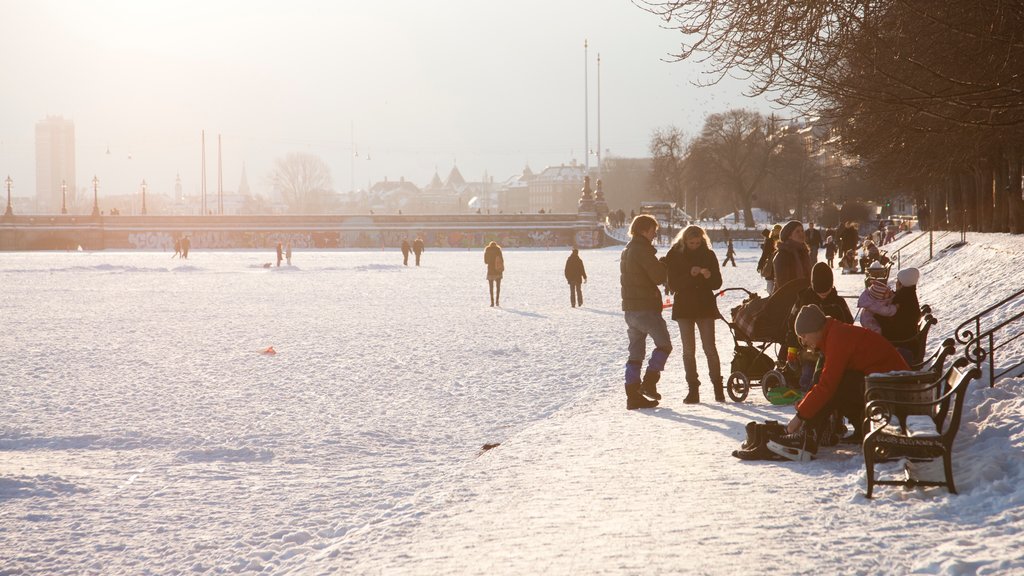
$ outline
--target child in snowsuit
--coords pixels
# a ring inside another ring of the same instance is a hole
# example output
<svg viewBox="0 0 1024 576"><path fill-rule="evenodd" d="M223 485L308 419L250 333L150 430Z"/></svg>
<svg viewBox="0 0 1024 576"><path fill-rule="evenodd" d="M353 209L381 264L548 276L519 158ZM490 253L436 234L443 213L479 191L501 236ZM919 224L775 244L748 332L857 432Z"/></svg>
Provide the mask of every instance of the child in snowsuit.
<svg viewBox="0 0 1024 576"><path fill-rule="evenodd" d="M898 307L892 303L894 293L885 282L875 279L869 279L866 287L858 299L858 307L861 308L860 322L863 327L881 334L881 326L876 316L890 317L896 314Z"/></svg>

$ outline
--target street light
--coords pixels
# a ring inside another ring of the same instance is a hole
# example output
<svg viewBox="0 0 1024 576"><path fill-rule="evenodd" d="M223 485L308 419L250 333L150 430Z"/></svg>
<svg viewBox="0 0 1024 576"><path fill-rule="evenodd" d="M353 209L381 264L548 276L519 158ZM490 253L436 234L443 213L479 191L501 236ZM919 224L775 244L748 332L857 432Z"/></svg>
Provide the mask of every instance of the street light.
<svg viewBox="0 0 1024 576"><path fill-rule="evenodd" d="M11 189L13 181L9 175L8 175L5 180L6 187L7 191L7 203L6 207L5 216L13 216L13 210L11 202Z"/></svg>
<svg viewBox="0 0 1024 576"><path fill-rule="evenodd" d="M62 179L62 205L61 214L67 214L66 201L66 181Z"/></svg>
<svg viewBox="0 0 1024 576"><path fill-rule="evenodd" d="M143 179L141 184L142 194L142 203L141 214L145 216L147 212L146 209L146 191L147 185L145 180Z"/></svg>
<svg viewBox="0 0 1024 576"><path fill-rule="evenodd" d="M98 177L94 175L92 182L94 187L94 204L92 214L92 216L97 217L100 215L98 204L98 186L99 182Z"/></svg>

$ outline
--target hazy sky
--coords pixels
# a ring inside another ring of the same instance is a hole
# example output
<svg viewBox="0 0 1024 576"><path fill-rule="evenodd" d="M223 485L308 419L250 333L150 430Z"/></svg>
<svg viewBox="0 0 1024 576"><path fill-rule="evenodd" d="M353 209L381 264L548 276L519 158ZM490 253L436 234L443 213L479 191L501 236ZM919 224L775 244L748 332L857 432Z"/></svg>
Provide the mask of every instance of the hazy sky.
<svg viewBox="0 0 1024 576"><path fill-rule="evenodd" d="M597 148L597 54L601 54L601 146L615 156L644 157L652 129L673 124L696 133L705 114L741 105L769 111L767 102L743 98L739 81L704 89L689 85L699 74L698 64L663 62L682 37L659 27L659 20L624 0L521 0L491 3L477 0L281 1L0 0L3 23L0 38L0 170L15 180L15 196L34 196L34 125L48 115L60 115L75 121L78 188L99 175L102 194L132 193L144 177L152 192L169 193L179 172L187 194L199 191L201 129L207 132L207 189L216 191L216 136L222 134L225 190L236 190L244 161L253 191L268 193L267 175L276 159L290 152L311 152L329 163L335 189L343 192L372 180L405 178L424 186L436 169L444 178L455 162L466 179L479 180L485 172L502 181L529 164L533 171L584 157L584 39L589 39L590 147ZM358 156L352 174L353 127Z"/></svg>

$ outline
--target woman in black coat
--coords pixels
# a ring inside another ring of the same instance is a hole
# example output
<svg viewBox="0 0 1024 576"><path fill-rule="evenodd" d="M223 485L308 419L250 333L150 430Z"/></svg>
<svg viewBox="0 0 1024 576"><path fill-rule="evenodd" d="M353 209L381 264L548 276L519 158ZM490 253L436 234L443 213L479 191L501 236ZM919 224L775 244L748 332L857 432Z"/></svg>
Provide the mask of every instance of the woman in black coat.
<svg viewBox="0 0 1024 576"><path fill-rule="evenodd" d="M801 223L794 220L784 226L780 235L781 240L773 260L775 287L776 291L795 279L803 278L810 279L811 261L808 247L805 241L804 229Z"/></svg>
<svg viewBox="0 0 1024 576"><path fill-rule="evenodd" d="M715 342L715 322L719 315L715 292L723 283L718 262L705 231L698 226L690 225L681 232L666 257L668 290L675 293L672 317L679 324L683 348L685 376L689 392L684 402L689 404L699 402L699 379L697 373L695 351L696 344L694 329L698 329L709 367L710 377L717 401L725 401L720 361Z"/></svg>

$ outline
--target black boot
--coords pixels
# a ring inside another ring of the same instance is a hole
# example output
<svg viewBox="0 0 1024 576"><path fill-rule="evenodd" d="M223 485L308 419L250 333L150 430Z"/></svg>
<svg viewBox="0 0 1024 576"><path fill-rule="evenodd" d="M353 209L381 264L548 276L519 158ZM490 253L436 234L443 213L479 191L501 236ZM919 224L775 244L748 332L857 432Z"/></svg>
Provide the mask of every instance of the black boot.
<svg viewBox="0 0 1024 576"><path fill-rule="evenodd" d="M627 410L631 410L643 408L652 408L658 406L658 401L646 398L640 391L641 383L635 383L633 384L626 384L625 388L627 399Z"/></svg>
<svg viewBox="0 0 1024 576"><path fill-rule="evenodd" d="M718 402L725 402L725 396L722 379L719 379L715 381L714 380L713 384L715 400Z"/></svg>
<svg viewBox="0 0 1024 576"><path fill-rule="evenodd" d="M656 385L660 378L660 372L648 370L645 374L641 386L641 393L645 396L655 400L659 400L663 397L661 395L657 390Z"/></svg>
<svg viewBox="0 0 1024 576"><path fill-rule="evenodd" d="M695 404L699 403L699 383L694 384L690 384L688 393L684 400L684 404Z"/></svg>
<svg viewBox="0 0 1024 576"><path fill-rule="evenodd" d="M746 435L746 439L741 445L741 449L746 450L752 449L759 444L758 440L760 429L757 422L751 421L745 425Z"/></svg>

